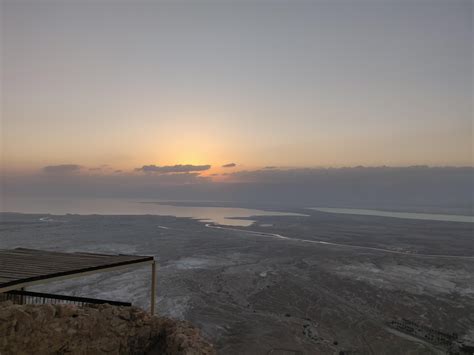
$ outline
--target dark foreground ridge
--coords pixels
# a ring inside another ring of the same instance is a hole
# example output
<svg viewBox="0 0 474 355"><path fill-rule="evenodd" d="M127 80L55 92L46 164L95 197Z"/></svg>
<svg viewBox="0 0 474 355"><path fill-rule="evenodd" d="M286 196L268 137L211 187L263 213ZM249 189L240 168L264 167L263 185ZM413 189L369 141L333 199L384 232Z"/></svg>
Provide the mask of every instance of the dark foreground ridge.
<svg viewBox="0 0 474 355"><path fill-rule="evenodd" d="M15 305L9 302L0 302L0 354L5 355L13 354L17 355L30 354L33 349L35 353L62 354L160 354L168 354L207 355L216 354L213 346L202 338L198 330L188 322L150 315L139 308L133 307L119 307L107 305L100 305L82 306L53 304L37 305Z"/></svg>

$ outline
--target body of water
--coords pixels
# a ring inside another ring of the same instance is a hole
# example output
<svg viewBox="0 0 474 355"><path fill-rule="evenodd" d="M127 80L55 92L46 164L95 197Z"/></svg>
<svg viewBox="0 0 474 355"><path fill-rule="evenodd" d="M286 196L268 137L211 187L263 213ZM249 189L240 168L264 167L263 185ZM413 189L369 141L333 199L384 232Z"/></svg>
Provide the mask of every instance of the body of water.
<svg viewBox="0 0 474 355"><path fill-rule="evenodd" d="M345 214L377 216L397 218L424 220L446 221L455 222L465 222L474 223L474 216L458 215L436 214L421 213L399 212L377 210L363 209L335 208L311 208L311 209L323 212Z"/></svg>
<svg viewBox="0 0 474 355"><path fill-rule="evenodd" d="M271 215L301 215L295 213L277 212L243 208L217 207L197 207L181 206L163 205L156 203L156 200L136 199L70 199L16 198L3 198L0 207L0 212L9 212L62 215L69 214L92 215L90 214L107 215L166 215L180 217L187 217L218 224L236 226L250 226L255 221L241 218L246 218L254 216Z"/></svg>

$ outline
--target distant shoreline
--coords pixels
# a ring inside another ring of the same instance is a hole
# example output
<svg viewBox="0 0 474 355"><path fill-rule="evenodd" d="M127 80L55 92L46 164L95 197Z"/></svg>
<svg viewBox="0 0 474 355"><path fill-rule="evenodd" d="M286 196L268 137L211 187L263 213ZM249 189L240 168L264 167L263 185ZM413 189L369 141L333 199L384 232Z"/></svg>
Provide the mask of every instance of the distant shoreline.
<svg viewBox="0 0 474 355"><path fill-rule="evenodd" d="M373 216L406 219L439 221L456 222L474 223L474 216L463 215L447 214L420 213L416 212L402 212L381 210L367 209L343 208L332 208L314 207L310 210L314 210L327 213L345 214L354 215Z"/></svg>

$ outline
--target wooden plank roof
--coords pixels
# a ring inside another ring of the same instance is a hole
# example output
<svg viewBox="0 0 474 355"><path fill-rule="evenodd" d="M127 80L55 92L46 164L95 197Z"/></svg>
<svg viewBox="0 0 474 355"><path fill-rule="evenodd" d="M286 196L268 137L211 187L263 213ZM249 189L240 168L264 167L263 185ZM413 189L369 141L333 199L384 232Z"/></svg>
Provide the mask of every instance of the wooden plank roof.
<svg viewBox="0 0 474 355"><path fill-rule="evenodd" d="M18 248L16 249L0 249L0 292L16 289L30 285L66 278L75 277L96 272L105 271L122 267L132 266L136 264L151 263L155 259L151 256L116 255L85 253L81 252L71 253L39 250L33 249Z"/></svg>

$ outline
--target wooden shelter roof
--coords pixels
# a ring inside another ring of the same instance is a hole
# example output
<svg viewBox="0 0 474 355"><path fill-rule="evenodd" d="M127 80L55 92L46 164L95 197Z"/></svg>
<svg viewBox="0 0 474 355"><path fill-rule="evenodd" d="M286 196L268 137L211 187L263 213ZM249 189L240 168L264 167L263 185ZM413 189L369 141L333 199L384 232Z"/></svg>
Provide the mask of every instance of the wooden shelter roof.
<svg viewBox="0 0 474 355"><path fill-rule="evenodd" d="M15 249L0 249L0 292L3 292L36 284L63 279L81 276L88 274L120 268L153 263L154 259L152 256L120 255L115 255L88 253L79 252L71 253L20 248Z"/></svg>

